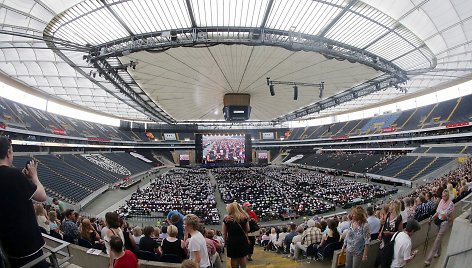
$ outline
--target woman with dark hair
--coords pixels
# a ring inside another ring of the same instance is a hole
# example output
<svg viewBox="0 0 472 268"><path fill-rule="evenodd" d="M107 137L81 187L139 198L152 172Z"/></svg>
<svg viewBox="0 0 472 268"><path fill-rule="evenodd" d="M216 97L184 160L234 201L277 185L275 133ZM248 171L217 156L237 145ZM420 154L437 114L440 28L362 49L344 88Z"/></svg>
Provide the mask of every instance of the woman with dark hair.
<svg viewBox="0 0 472 268"><path fill-rule="evenodd" d="M337 223L336 221L332 219L328 219L327 222L327 232L325 236L324 234L321 243L316 247L313 249L315 250L314 255L317 256L317 253L320 252L322 253L326 246L332 243L339 242L340 240L340 235L337 229Z"/></svg>
<svg viewBox="0 0 472 268"><path fill-rule="evenodd" d="M110 254L110 238L113 236L119 236L123 242L124 240L124 236L122 231L120 227L119 215L115 212L107 212L105 215L105 219L107 228L108 228L104 237L106 250L107 254Z"/></svg>
<svg viewBox="0 0 472 268"><path fill-rule="evenodd" d="M349 228L341 250L341 254L346 250L346 268L361 268L361 262L367 260L368 252L368 246L370 242L370 235L369 226L367 222L365 210L361 206L357 206L352 209L352 216L351 225Z"/></svg>
<svg viewBox="0 0 472 268"><path fill-rule="evenodd" d="M121 226L124 238L124 243L125 249L130 250L135 253L139 250L138 249L135 241L133 237L132 233L129 228L129 224L127 222L120 218L120 226Z"/></svg>
<svg viewBox="0 0 472 268"><path fill-rule="evenodd" d="M227 205L226 208L228 215L224 219L223 223L222 230L223 237L227 246L227 255L231 260L231 268L246 268L246 257L249 253L250 243L249 239L247 235L250 229L249 224L249 218L248 214L244 211L238 203L234 202Z"/></svg>
<svg viewBox="0 0 472 268"><path fill-rule="evenodd" d="M444 236L448 229L451 225L448 223L452 222L451 215L454 209L454 205L450 197L450 193L446 188L442 193L442 198L436 210L436 213L431 217L430 221L434 220L434 223L438 226L439 230L433 245L424 263L425 266L429 266L433 257L439 257L441 250L441 243Z"/></svg>
<svg viewBox="0 0 472 268"><path fill-rule="evenodd" d="M154 228L151 226L146 226L143 231L144 236L140 239L139 248L142 251L146 251L155 253L159 253L158 248L159 248L159 244L150 236L152 236L154 232Z"/></svg>

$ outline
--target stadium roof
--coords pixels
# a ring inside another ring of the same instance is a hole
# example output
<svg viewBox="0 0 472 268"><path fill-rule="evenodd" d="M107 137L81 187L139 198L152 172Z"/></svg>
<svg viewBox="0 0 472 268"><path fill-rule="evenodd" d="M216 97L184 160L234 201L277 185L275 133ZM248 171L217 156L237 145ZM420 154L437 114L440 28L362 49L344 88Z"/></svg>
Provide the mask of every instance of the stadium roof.
<svg viewBox="0 0 472 268"><path fill-rule="evenodd" d="M252 120L269 121L282 121L311 116L316 112L323 114L350 110L403 96L463 79L472 73L472 5L466 0L435 0L429 1L393 0L383 1L325 0L154 0L89 0L85 1L31 0L5 0L0 6L1 27L0 34L0 70L5 74L43 93L86 108L127 119L184 122L222 120L223 95L227 93L247 93L251 95ZM321 99L317 88L299 87L298 100L293 100L293 85L275 85L275 96L270 96L265 77L282 81L314 83L325 82L325 87Z"/></svg>

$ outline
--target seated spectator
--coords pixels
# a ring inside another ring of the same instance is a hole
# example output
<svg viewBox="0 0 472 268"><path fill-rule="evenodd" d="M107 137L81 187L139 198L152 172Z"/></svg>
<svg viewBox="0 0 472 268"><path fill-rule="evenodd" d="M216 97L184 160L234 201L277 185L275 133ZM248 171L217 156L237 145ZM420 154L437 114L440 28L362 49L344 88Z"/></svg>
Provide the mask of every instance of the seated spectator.
<svg viewBox="0 0 472 268"><path fill-rule="evenodd" d="M65 236L69 237L67 239L77 240L79 237L79 231L77 225L75 221L75 214L73 210L69 209L65 211L64 217L64 221L61 226L64 236Z"/></svg>
<svg viewBox="0 0 472 268"><path fill-rule="evenodd" d="M161 229L161 233L160 231L159 237L161 240L161 241L166 238L168 237L167 230L167 226L162 226Z"/></svg>
<svg viewBox="0 0 472 268"><path fill-rule="evenodd" d="M53 211L50 211L48 215L49 217L49 224L50 230L54 231L59 234L60 232L60 225L61 225L59 220L58 220L56 211L52 210Z"/></svg>
<svg viewBox="0 0 472 268"><path fill-rule="evenodd" d="M134 253L129 250L123 250L124 246L123 242L119 236L111 236L110 239L110 258L112 265L111 267L116 268L139 268L138 260Z"/></svg>
<svg viewBox="0 0 472 268"><path fill-rule="evenodd" d="M138 247L139 249L140 239L144 236L142 235L142 231L141 227L137 226L133 228L133 238L135 241L135 243Z"/></svg>
<svg viewBox="0 0 472 268"><path fill-rule="evenodd" d="M163 255L172 255L179 256L182 260L186 258L185 245L185 243L177 237L178 233L178 230L176 226L172 225L171 225L167 227L167 231L168 237L162 240L162 243L160 249L160 253Z"/></svg>
<svg viewBox="0 0 472 268"><path fill-rule="evenodd" d="M89 219L84 219L81 224L80 238L81 238L89 242L95 247L100 249L104 249L104 241L100 239L99 235L92 226Z"/></svg>
<svg viewBox="0 0 472 268"><path fill-rule="evenodd" d="M50 222L48 218L47 213L43 205L41 204L36 204L34 205L37 222L39 227L43 229L43 231L47 233L48 234L50 234Z"/></svg>
<svg viewBox="0 0 472 268"><path fill-rule="evenodd" d="M159 245L156 240L155 241L152 237L154 230L155 229L151 226L146 226L143 231L143 235L144 235L140 240L139 246L139 250L144 251L159 253L158 249Z"/></svg>
<svg viewBox="0 0 472 268"><path fill-rule="evenodd" d="M283 253L284 249L283 249L285 237L288 235L288 230L287 226L283 226L282 228L282 232L279 233L277 240L275 243L275 245L278 251L282 251Z"/></svg>
<svg viewBox="0 0 472 268"><path fill-rule="evenodd" d="M316 224L314 220L308 220L307 224L308 228L303 232L302 237L302 241L295 243L294 259L299 259L300 250L306 253L306 252L309 245L314 244L316 245L321 243L322 238L322 234L321 229L315 226L315 224Z"/></svg>
<svg viewBox="0 0 472 268"><path fill-rule="evenodd" d="M328 245L332 243L339 242L340 240L340 235L337 229L337 222L331 219L327 220L328 231L326 235L324 235L322 240L320 244L316 247L313 248L315 249L314 256L317 256L318 251L319 252L323 252L324 248Z"/></svg>
<svg viewBox="0 0 472 268"><path fill-rule="evenodd" d="M302 242L302 235L304 231L304 229L302 225L298 226L296 230L297 230L297 235L294 236L290 245L290 253L288 257L290 257L294 258L296 249L296 244Z"/></svg>
<svg viewBox="0 0 472 268"><path fill-rule="evenodd" d="M284 239L284 253L288 254L290 251L290 246L294 237L298 234L297 231L297 225L293 223L291 223L289 227L290 228L290 232L288 233Z"/></svg>

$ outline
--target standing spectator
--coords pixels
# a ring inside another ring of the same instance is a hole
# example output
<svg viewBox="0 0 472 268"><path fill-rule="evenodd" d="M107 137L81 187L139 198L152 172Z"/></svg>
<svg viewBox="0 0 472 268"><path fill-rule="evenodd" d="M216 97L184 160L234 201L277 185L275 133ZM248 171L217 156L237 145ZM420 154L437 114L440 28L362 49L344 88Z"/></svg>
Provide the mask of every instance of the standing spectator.
<svg viewBox="0 0 472 268"><path fill-rule="evenodd" d="M369 228L371 236L371 240L376 240L378 237L381 226L380 220L374 215L374 209L372 206L368 206L366 210L367 210L367 214L368 216L367 221L369 225Z"/></svg>
<svg viewBox="0 0 472 268"><path fill-rule="evenodd" d="M361 262L367 260L368 252L368 247L370 240L369 226L366 219L364 210L361 206L357 206L352 209L352 221L345 239L341 250L341 254L346 250L346 268L361 268Z"/></svg>
<svg viewBox="0 0 472 268"><path fill-rule="evenodd" d="M63 215L63 214L65 211L66 210L65 205L61 200L60 202L57 198L53 198L52 203L53 204L51 204L54 209L58 214L59 215Z"/></svg>
<svg viewBox="0 0 472 268"><path fill-rule="evenodd" d="M249 230L249 217L247 213L240 207L238 203L233 202L225 206L228 214L224 219L222 229L223 237L227 246L227 255L231 260L231 268L246 268L246 257L249 251L250 243L247 233Z"/></svg>
<svg viewBox="0 0 472 268"><path fill-rule="evenodd" d="M247 258L248 261L253 261L252 257L254 249L256 238L260 233L260 230L248 234L250 244L249 251ZM243 205L244 210L245 210L249 217L249 220L252 221L259 222L260 220L256 213L252 210L252 204L248 202L245 202Z"/></svg>
<svg viewBox="0 0 472 268"><path fill-rule="evenodd" d="M390 203L388 211L389 211L383 220L383 226L381 231L379 235L379 239L383 240L384 245L388 243L391 239L392 238L394 233L403 230L402 218L400 214L400 206L401 206L398 200L395 200Z"/></svg>
<svg viewBox="0 0 472 268"><path fill-rule="evenodd" d="M109 244L110 244L110 259L112 263L111 267L116 268L139 268L138 260L134 253L129 250L123 250L124 245L123 242L119 236L111 236Z"/></svg>
<svg viewBox="0 0 472 268"><path fill-rule="evenodd" d="M454 209L454 205L450 197L450 193L447 189L442 192L442 199L439 204L437 208L436 213L432 216L431 220L435 220L435 224L439 226L439 230L433 245L424 263L426 267L429 266L433 257L439 257L441 249L441 244L442 240L450 225L451 215Z"/></svg>
<svg viewBox="0 0 472 268"><path fill-rule="evenodd" d="M416 232L420 230L420 225L417 220L412 219L408 219L405 230L403 232L399 232L395 238L394 247L394 253L392 262L391 267L394 268L400 268L404 267L407 263L413 259L417 253L417 250L412 252L411 249L412 245L411 240L411 236Z"/></svg>
<svg viewBox="0 0 472 268"><path fill-rule="evenodd" d="M124 236L122 231L120 227L119 217L117 213L113 212L107 212L105 215L105 219L107 227L106 233L104 239L102 240L105 240L105 245L107 254L110 254L110 240L112 236L118 236L120 237L122 242L124 241Z"/></svg>
<svg viewBox="0 0 472 268"><path fill-rule="evenodd" d="M174 225L178 228L178 238L182 240L184 239L184 232L183 223L184 215L183 215L179 212L176 210L171 210L167 215L167 220L169 224Z"/></svg>
<svg viewBox="0 0 472 268"><path fill-rule="evenodd" d="M200 220L196 215L192 214L187 214L184 218L183 222L185 233L192 237L186 239L187 248L189 253L189 259L194 261L198 264L200 268L206 268L210 266L210 262L207 248L206 241L202 234L200 232L201 227Z"/></svg>
<svg viewBox="0 0 472 268"><path fill-rule="evenodd" d="M79 238L79 231L77 225L75 221L75 215L73 210L69 209L65 211L64 216L64 221L61 226L64 235L64 239L69 242L73 242Z"/></svg>
<svg viewBox="0 0 472 268"><path fill-rule="evenodd" d="M13 151L10 139L3 136L0 139L0 198L2 219L0 222L0 240L4 251L12 267L19 267L43 255L42 250L45 243L39 230L34 211L32 201L42 202L46 201L47 196L44 189L37 176L37 165L32 159L22 171L16 168L12 168L13 158ZM48 267L47 262L43 261L34 267Z"/></svg>

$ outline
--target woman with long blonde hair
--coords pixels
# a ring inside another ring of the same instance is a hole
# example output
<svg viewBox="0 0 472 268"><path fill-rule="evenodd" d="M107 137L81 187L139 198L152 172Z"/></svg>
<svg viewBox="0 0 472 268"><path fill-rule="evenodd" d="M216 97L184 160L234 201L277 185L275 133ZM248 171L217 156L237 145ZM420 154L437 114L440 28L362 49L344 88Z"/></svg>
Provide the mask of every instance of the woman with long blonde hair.
<svg viewBox="0 0 472 268"><path fill-rule="evenodd" d="M250 245L249 240L247 233L249 232L249 216L236 201L227 205L226 208L228 215L224 217L222 229L223 238L227 247L227 255L231 260L231 267L234 268L246 268L246 257L249 252Z"/></svg>

